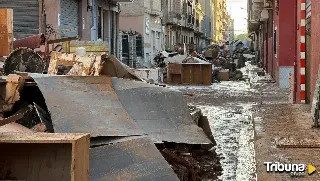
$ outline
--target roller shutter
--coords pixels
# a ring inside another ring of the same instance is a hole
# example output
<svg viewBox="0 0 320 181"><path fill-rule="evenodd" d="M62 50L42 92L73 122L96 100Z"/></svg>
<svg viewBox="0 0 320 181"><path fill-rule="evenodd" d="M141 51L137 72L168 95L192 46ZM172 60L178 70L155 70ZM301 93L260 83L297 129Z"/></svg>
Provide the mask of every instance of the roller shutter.
<svg viewBox="0 0 320 181"><path fill-rule="evenodd" d="M73 37L78 36L78 26L79 22L78 21L79 1L77 0L61 0L61 6L60 23L60 27L61 37Z"/></svg>
<svg viewBox="0 0 320 181"><path fill-rule="evenodd" d="M13 10L13 22L14 34L14 38L19 39L27 37L33 35L39 34L39 5L38 0L0 0L0 8L12 8Z"/></svg>

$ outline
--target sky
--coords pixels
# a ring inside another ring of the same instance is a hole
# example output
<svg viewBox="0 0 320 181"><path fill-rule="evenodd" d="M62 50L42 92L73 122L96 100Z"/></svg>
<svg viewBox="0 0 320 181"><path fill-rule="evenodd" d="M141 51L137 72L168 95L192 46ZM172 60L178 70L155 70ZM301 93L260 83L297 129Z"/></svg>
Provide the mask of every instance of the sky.
<svg viewBox="0 0 320 181"><path fill-rule="evenodd" d="M244 18L247 18L247 0L227 0L227 9L228 11L231 15L232 19L234 19L234 29L236 30L235 33L236 34L246 33L247 31L247 20ZM239 30L241 31L238 31Z"/></svg>

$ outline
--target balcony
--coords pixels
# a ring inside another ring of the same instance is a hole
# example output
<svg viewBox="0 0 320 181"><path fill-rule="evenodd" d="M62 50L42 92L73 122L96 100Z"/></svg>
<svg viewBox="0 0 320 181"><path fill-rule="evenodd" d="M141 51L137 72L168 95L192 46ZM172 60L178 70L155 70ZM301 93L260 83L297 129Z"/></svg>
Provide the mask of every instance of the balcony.
<svg viewBox="0 0 320 181"><path fill-rule="evenodd" d="M161 13L161 8L160 10L156 8L154 4L154 0L150 0L150 9L147 9L147 13L151 14L149 15L159 16L163 16L162 11Z"/></svg>
<svg viewBox="0 0 320 181"><path fill-rule="evenodd" d="M195 23L195 17L191 14L188 15L187 23L187 27L191 27L190 28L192 27L192 29Z"/></svg>
<svg viewBox="0 0 320 181"><path fill-rule="evenodd" d="M185 24L185 19L184 15L179 14L179 13L174 12L170 12L166 15L165 15L163 20L164 20L163 24L172 25L180 25L178 26Z"/></svg>

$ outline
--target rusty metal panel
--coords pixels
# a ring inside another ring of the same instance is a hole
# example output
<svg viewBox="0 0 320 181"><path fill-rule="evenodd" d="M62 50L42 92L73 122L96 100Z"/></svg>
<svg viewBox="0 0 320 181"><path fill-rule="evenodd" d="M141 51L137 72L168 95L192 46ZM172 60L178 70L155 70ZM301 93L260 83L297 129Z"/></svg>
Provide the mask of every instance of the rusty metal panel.
<svg viewBox="0 0 320 181"><path fill-rule="evenodd" d="M99 136L120 136L141 135L141 131L137 124L133 121L124 108L118 98L114 90L111 86L111 78L100 76L51 76L43 75L45 76L30 74L36 82L44 97L49 111L50 111L55 131L58 133L90 133L92 137Z"/></svg>
<svg viewBox="0 0 320 181"><path fill-rule="evenodd" d="M157 86L151 87L136 86L136 84L141 84L141 82L126 80L124 79L112 78L112 84L122 104L134 121L138 124L145 134L149 135L154 142L161 142L165 141L170 142L194 144L211 144L211 142L204 133L202 129L197 126L193 121L190 114L186 103L181 92Z"/></svg>
<svg viewBox="0 0 320 181"><path fill-rule="evenodd" d="M31 36L17 40L16 39L13 43L13 47L14 49L22 47L25 47L33 49L40 48L40 45L44 45L46 40L46 38L44 34L41 34L37 35Z"/></svg>
<svg viewBox="0 0 320 181"><path fill-rule="evenodd" d="M149 181L153 180L162 181L177 181L179 180L174 172L171 167L162 156L150 139L146 138L137 139L109 145L92 148L90 150L90 181L112 181L119 180L142 181Z"/></svg>

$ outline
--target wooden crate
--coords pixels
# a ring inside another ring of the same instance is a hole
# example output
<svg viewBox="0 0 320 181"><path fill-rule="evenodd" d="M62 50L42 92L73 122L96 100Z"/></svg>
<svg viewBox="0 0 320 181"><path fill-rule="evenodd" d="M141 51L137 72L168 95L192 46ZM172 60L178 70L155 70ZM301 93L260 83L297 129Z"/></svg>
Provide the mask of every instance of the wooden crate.
<svg viewBox="0 0 320 181"><path fill-rule="evenodd" d="M183 84L187 84L204 85L211 85L212 77L212 71L211 64L192 63L185 63L187 64L182 64L182 76Z"/></svg>
<svg viewBox="0 0 320 181"><path fill-rule="evenodd" d="M211 85L212 77L212 71L211 64L191 63L184 63L182 64L169 64L168 67L168 83L178 84L182 83L183 84L207 85Z"/></svg>
<svg viewBox="0 0 320 181"><path fill-rule="evenodd" d="M87 181L89 178L89 156L90 136L87 134L66 134L44 133L0 133L0 180L21 180L44 181L42 180L51 181Z"/></svg>
<svg viewBox="0 0 320 181"><path fill-rule="evenodd" d="M0 56L8 56L13 50L13 10L11 9L0 9Z"/></svg>

